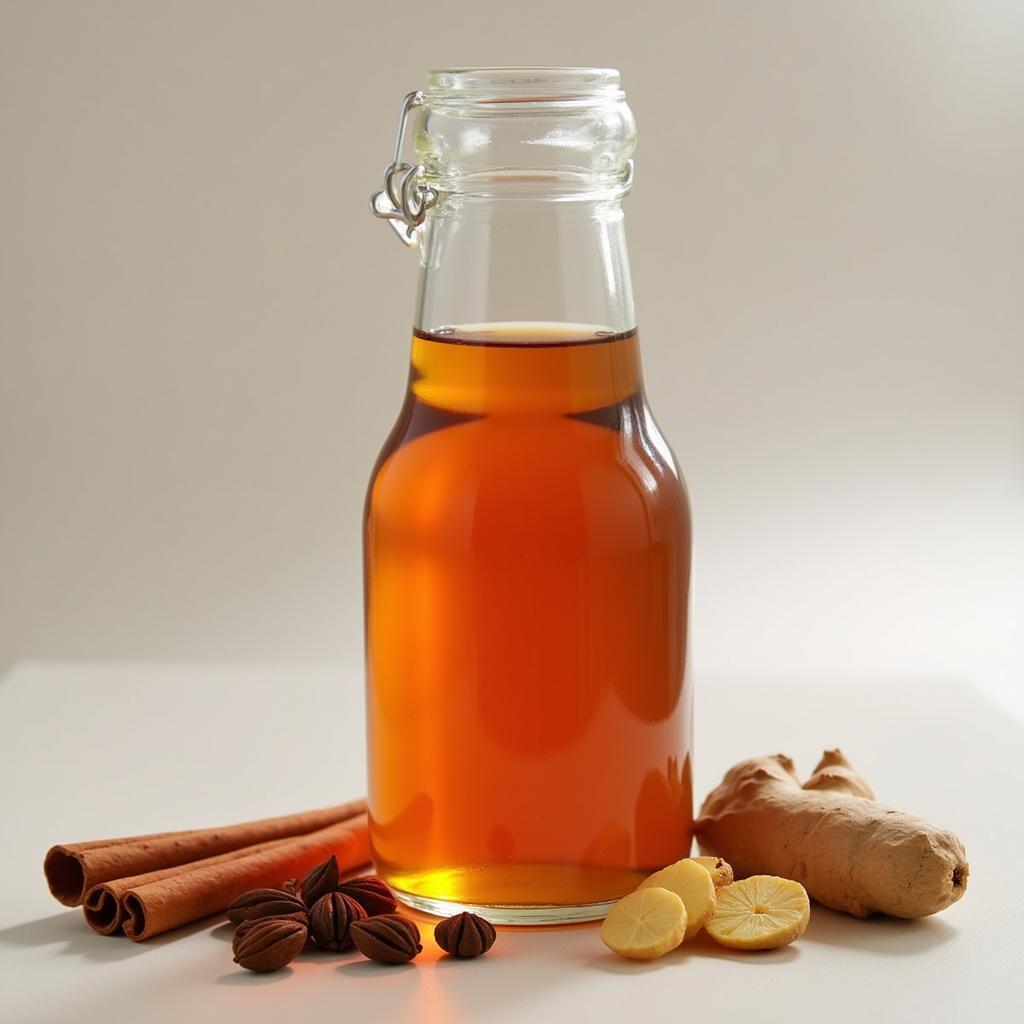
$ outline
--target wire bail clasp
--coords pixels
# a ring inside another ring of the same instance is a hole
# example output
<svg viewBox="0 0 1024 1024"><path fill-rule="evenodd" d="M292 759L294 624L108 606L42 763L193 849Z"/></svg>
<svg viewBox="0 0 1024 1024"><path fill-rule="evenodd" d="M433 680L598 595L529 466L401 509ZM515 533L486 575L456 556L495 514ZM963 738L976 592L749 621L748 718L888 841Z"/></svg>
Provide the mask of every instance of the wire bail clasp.
<svg viewBox="0 0 1024 1024"><path fill-rule="evenodd" d="M411 112L424 103L423 91L414 91L404 97L401 108L394 157L384 170L384 187L370 196L370 206L374 216L386 220L402 241L410 247L418 243L418 229L425 219L427 211L437 202L440 193L423 183L424 165L407 163L401 159L406 128Z"/></svg>

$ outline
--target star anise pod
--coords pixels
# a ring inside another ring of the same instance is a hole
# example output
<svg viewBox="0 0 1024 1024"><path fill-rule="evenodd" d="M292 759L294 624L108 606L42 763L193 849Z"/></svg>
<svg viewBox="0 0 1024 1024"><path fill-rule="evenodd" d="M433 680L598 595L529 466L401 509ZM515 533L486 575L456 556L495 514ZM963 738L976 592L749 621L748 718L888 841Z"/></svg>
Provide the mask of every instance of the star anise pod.
<svg viewBox="0 0 1024 1024"><path fill-rule="evenodd" d="M390 888L379 876L370 875L350 879L340 884L337 889L357 901L364 908L368 917L394 913L397 909L397 902Z"/></svg>
<svg viewBox="0 0 1024 1024"><path fill-rule="evenodd" d="M233 942L234 961L245 969L262 973L281 969L293 960L305 946L308 935L306 926L298 921L285 918L267 918L244 923L236 932Z"/></svg>
<svg viewBox="0 0 1024 1024"><path fill-rule="evenodd" d="M301 897L307 908L311 908L321 897L337 888L339 880L339 869L336 857L332 855L328 860L311 868L302 880L300 887Z"/></svg>
<svg viewBox="0 0 1024 1024"><path fill-rule="evenodd" d="M464 912L439 922L435 928L434 935L437 944L450 955L459 958L473 958L484 954L490 949L496 939L496 930L487 920L472 913Z"/></svg>
<svg viewBox="0 0 1024 1024"><path fill-rule="evenodd" d="M292 917L305 923L306 909L300 898L281 889L260 888L241 894L227 908L227 914L230 921L237 925L244 921L272 917Z"/></svg>
<svg viewBox="0 0 1024 1024"><path fill-rule="evenodd" d="M413 922L396 914L374 916L353 923L350 930L351 937L358 950L369 959L385 964L401 964L413 959L422 949L418 928Z"/></svg>
<svg viewBox="0 0 1024 1024"><path fill-rule="evenodd" d="M367 915L362 906L351 897L341 892L335 891L320 898L309 912L310 929L318 947L335 952L345 950L353 946L350 931L352 924L365 919Z"/></svg>

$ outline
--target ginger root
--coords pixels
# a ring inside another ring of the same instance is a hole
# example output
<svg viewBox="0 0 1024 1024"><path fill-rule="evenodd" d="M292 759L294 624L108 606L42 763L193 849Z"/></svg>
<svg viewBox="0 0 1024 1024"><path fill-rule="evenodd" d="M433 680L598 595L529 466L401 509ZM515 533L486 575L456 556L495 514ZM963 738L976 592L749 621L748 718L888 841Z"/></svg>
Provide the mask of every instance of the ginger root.
<svg viewBox="0 0 1024 1024"><path fill-rule="evenodd" d="M871 800L875 800L875 794L865 778L851 766L839 749L831 749L824 752L811 777L801 787L806 790L825 790L842 791L854 796L859 796Z"/></svg>
<svg viewBox="0 0 1024 1024"><path fill-rule="evenodd" d="M811 776L802 787L791 759L783 755L756 758L736 764L705 800L695 829L702 853L726 858L738 878L765 873L800 881L812 897L827 907L862 917L878 912L904 918L924 917L944 909L964 895L969 869L963 844L951 831L874 801L872 789L837 750L827 751Z"/></svg>

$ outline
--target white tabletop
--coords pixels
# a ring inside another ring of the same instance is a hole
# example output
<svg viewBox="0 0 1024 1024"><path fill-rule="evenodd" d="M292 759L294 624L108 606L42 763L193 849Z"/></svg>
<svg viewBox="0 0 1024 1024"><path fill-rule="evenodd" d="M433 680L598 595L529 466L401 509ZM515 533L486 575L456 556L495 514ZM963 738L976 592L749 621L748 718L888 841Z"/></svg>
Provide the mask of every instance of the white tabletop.
<svg viewBox="0 0 1024 1024"><path fill-rule="evenodd" d="M234 968L224 919L212 919L143 944L93 935L77 912L52 901L41 876L42 855L51 843L234 822L336 802L364 792L362 686L358 670L273 669L238 666L22 664L0 681L0 785L4 821L0 922L3 1020L34 1022L288 1020L544 1022L650 1020L849 1021L1007 1019L1024 1005L1020 850L1024 848L1022 726L964 681L927 678L809 680L709 678L697 679L696 791L700 799L735 760L761 753L788 752L808 771L823 747L839 745L870 778L882 799L950 826L965 840L972 869L967 896L945 913L924 921L857 920L814 906L808 931L794 946L764 954L733 953L702 940L647 966L616 959L601 946L595 926L525 931L502 929L490 956L469 963L441 960L430 942L416 964L389 970L351 955L304 954L291 970L261 977Z"/></svg>

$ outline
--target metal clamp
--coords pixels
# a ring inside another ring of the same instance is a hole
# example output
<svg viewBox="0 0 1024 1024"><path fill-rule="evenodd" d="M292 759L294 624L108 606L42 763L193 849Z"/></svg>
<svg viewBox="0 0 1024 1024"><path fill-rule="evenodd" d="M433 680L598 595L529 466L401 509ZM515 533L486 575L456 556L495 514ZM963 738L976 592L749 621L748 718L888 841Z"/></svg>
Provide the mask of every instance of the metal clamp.
<svg viewBox="0 0 1024 1024"><path fill-rule="evenodd" d="M628 193L632 189L635 178L635 169L634 160L631 158L627 160L626 166L621 176L621 185L624 194Z"/></svg>
<svg viewBox="0 0 1024 1024"><path fill-rule="evenodd" d="M370 196L370 206L374 216L386 220L402 241L409 246L415 246L418 241L418 229L425 219L427 211L438 201L439 194L435 189L423 184L424 166L403 162L402 155L406 128L410 113L424 102L423 91L414 91L404 97L401 108L394 158L385 168L383 188Z"/></svg>

